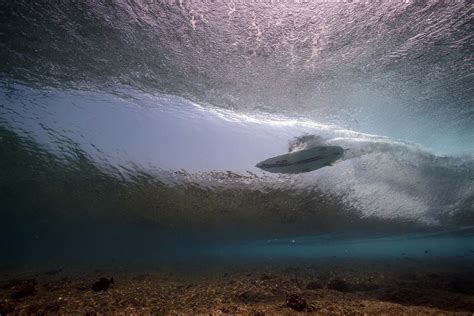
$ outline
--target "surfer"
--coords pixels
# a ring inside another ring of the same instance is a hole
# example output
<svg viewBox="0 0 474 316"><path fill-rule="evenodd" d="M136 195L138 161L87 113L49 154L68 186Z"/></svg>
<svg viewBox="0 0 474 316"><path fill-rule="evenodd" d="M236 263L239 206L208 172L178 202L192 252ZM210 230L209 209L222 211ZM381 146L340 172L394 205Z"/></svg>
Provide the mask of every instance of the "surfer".
<svg viewBox="0 0 474 316"><path fill-rule="evenodd" d="M288 153L289 152L293 152L298 150L310 148L311 147L320 146L324 145L324 140L321 136L306 134L298 137L296 137L291 141L289 141Z"/></svg>

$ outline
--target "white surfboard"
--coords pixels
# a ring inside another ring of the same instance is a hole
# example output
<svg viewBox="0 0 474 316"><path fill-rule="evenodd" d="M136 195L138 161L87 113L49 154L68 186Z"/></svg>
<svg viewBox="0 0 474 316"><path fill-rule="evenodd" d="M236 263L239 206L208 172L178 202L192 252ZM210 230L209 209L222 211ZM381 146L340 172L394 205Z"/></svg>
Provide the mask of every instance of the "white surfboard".
<svg viewBox="0 0 474 316"><path fill-rule="evenodd" d="M319 169L326 166L331 166L331 164L343 156L344 150L342 147L336 146L318 146L312 148L286 154L267 159L257 164L256 167L268 172L277 173L293 174L307 172Z"/></svg>

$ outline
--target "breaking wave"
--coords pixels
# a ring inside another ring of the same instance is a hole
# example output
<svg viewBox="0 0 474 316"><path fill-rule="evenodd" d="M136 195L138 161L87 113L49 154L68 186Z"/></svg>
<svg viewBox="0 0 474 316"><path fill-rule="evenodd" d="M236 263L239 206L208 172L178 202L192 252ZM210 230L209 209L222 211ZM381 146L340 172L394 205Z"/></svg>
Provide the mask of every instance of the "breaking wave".
<svg viewBox="0 0 474 316"><path fill-rule="evenodd" d="M243 238L357 232L364 234L457 229L474 224L473 95L471 5L469 1L392 1L383 5L377 2L261 1L252 2L234 1L35 1L19 1L0 5L0 58L4 61L0 68L0 195L4 231L26 230L64 222L114 223L174 232L183 231ZM254 163L273 156L322 144L344 147L344 157L331 167L297 175L271 175L256 169Z"/></svg>

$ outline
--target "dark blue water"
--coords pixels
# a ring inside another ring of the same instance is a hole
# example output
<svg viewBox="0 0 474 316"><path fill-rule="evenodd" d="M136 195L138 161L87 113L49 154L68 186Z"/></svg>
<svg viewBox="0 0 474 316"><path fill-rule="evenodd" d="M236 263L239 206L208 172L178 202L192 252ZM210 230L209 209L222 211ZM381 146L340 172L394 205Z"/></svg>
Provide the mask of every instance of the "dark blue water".
<svg viewBox="0 0 474 316"><path fill-rule="evenodd" d="M206 261L313 260L324 258L426 260L433 262L444 258L471 262L474 218L474 144L472 32L469 1L444 1L375 3L265 2L244 3L116 1L112 3L92 1L19 1L0 3L0 217L0 256L3 262L150 262L196 258ZM302 135L313 135L323 144L345 148L344 157L332 166L297 175L268 174L255 167L256 162L287 152L289 144Z"/></svg>

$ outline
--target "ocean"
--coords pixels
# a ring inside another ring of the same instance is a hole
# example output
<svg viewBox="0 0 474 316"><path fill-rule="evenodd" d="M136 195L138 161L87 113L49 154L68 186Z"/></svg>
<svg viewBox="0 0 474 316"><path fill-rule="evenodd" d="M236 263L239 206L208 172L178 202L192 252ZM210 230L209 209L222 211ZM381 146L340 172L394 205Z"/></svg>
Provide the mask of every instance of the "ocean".
<svg viewBox="0 0 474 316"><path fill-rule="evenodd" d="M222 314L284 314L301 311L323 314L360 313L378 314L469 313L474 312L474 111L472 1L164 1L144 0L28 1L0 2L0 289L0 313L41 313ZM316 170L292 174L270 173L255 166L264 159L317 146L343 147L343 156L332 164ZM93 280L114 275L115 283L99 297L91 296ZM144 302L136 292L142 286L153 300Z"/></svg>

